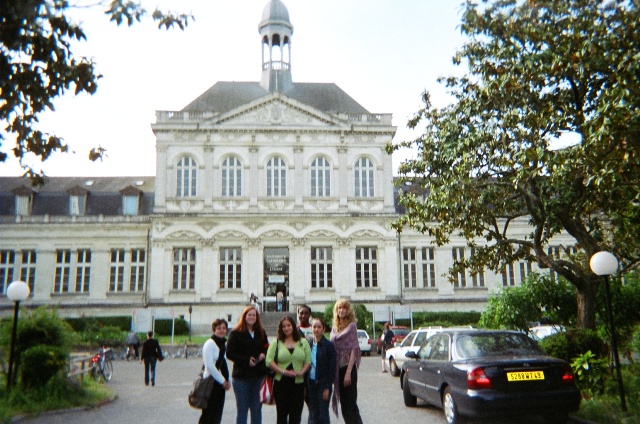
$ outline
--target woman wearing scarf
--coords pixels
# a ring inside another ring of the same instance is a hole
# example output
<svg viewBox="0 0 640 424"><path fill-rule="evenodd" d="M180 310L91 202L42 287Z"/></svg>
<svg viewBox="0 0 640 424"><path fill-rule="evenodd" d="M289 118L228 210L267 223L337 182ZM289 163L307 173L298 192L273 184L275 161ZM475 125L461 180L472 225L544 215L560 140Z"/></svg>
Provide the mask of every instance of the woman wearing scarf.
<svg viewBox="0 0 640 424"><path fill-rule="evenodd" d="M340 403L342 415L346 424L362 424L362 420L357 403L357 370L360 364L361 355L357 335L356 319L350 303L345 299L340 299L335 303L333 311L333 327L331 331L331 341L335 345L337 366L334 383L334 391L332 400L333 412L338 415L338 403Z"/></svg>
<svg viewBox="0 0 640 424"><path fill-rule="evenodd" d="M230 389L229 372L225 357L226 347L226 337L228 326L227 321L223 319L216 319L212 324L212 329L213 333L212 337L205 342L202 351L204 366L203 378L212 377L215 381L207 406L202 410L202 414L199 420L199 424L220 424L222 420L222 415L224 407L226 391Z"/></svg>

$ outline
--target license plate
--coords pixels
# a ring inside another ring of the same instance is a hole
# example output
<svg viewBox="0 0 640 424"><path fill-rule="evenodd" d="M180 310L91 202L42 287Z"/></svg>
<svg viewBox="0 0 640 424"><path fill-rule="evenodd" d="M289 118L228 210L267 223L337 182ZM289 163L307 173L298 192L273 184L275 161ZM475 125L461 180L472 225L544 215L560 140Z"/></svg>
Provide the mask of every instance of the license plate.
<svg viewBox="0 0 640 424"><path fill-rule="evenodd" d="M529 372L507 372L507 380L511 382L512 381L521 381L540 380L544 380L544 371L531 371Z"/></svg>

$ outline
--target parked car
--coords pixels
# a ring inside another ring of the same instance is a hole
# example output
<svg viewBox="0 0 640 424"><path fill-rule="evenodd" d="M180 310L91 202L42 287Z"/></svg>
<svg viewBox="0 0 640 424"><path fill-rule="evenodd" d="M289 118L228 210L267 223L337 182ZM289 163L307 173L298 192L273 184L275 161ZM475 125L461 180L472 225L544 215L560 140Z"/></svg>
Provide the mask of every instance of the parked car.
<svg viewBox="0 0 640 424"><path fill-rule="evenodd" d="M529 333L530 337L537 341L538 341L548 336L565 330L564 326L554 325L540 325L533 327L529 328Z"/></svg>
<svg viewBox="0 0 640 424"><path fill-rule="evenodd" d="M410 331L409 327L403 326L390 326L391 330L393 331L394 335L392 339L394 346L402 341ZM382 342L383 334L381 334L377 341L376 345L377 353L380 354L382 350Z"/></svg>
<svg viewBox="0 0 640 424"><path fill-rule="evenodd" d="M422 327L412 331L396 346L386 351L385 369L388 369L393 376L399 376L402 365L406 359L405 354L409 351L417 352L419 348L426 339L438 331L442 331L443 327L438 326L436 327Z"/></svg>
<svg viewBox="0 0 640 424"><path fill-rule="evenodd" d="M368 333L364 330L357 330L358 341L360 346L361 354L364 355L370 356L372 347L371 339L369 337Z"/></svg>
<svg viewBox="0 0 640 424"><path fill-rule="evenodd" d="M524 415L543 415L548 423L566 423L570 412L578 410L582 396L576 386L570 365L565 361L547 356L533 339L520 332L496 330L444 330L427 339L417 352L409 352L401 371L401 384L405 406L415 406L418 398L443 409L448 424L462 423L467 417L474 418L520 417Z"/></svg>

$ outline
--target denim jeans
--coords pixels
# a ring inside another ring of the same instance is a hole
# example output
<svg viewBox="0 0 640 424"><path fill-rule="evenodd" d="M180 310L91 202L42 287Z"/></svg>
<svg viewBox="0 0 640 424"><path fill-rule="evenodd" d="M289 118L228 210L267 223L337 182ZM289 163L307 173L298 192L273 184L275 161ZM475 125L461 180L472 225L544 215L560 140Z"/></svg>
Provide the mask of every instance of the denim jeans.
<svg viewBox="0 0 640 424"><path fill-rule="evenodd" d="M155 384L156 368L157 358L155 357L148 357L144 359L145 369L145 385L149 385L149 379L154 386Z"/></svg>
<svg viewBox="0 0 640 424"><path fill-rule="evenodd" d="M263 377L248 379L232 379L232 384L234 391L236 400L237 412L236 424L246 424L248 419L248 411L251 410L251 424L261 424L262 420L262 405L259 396L260 387Z"/></svg>
<svg viewBox="0 0 640 424"><path fill-rule="evenodd" d="M316 381L312 380L309 380L307 386L307 394L309 417L308 424L330 424L329 407L331 397L331 393L327 401L323 401L323 391Z"/></svg>

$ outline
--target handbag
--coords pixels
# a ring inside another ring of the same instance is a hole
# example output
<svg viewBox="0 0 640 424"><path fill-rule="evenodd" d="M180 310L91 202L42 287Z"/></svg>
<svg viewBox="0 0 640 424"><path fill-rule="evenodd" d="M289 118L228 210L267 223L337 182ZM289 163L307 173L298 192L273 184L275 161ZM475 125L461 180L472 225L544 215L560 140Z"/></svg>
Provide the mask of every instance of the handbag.
<svg viewBox="0 0 640 424"><path fill-rule="evenodd" d="M274 378L275 372L268 367L268 372L263 379L261 383L260 388L259 394L261 403L267 405L271 405L275 404L275 398L273 394ZM276 340L276 349L274 361L277 363L278 359L278 352L279 344Z"/></svg>
<svg viewBox="0 0 640 424"><path fill-rule="evenodd" d="M194 408L201 409L206 409L215 381L211 376L203 379L203 372L202 370L194 381L193 388L188 396L188 401L190 406Z"/></svg>

